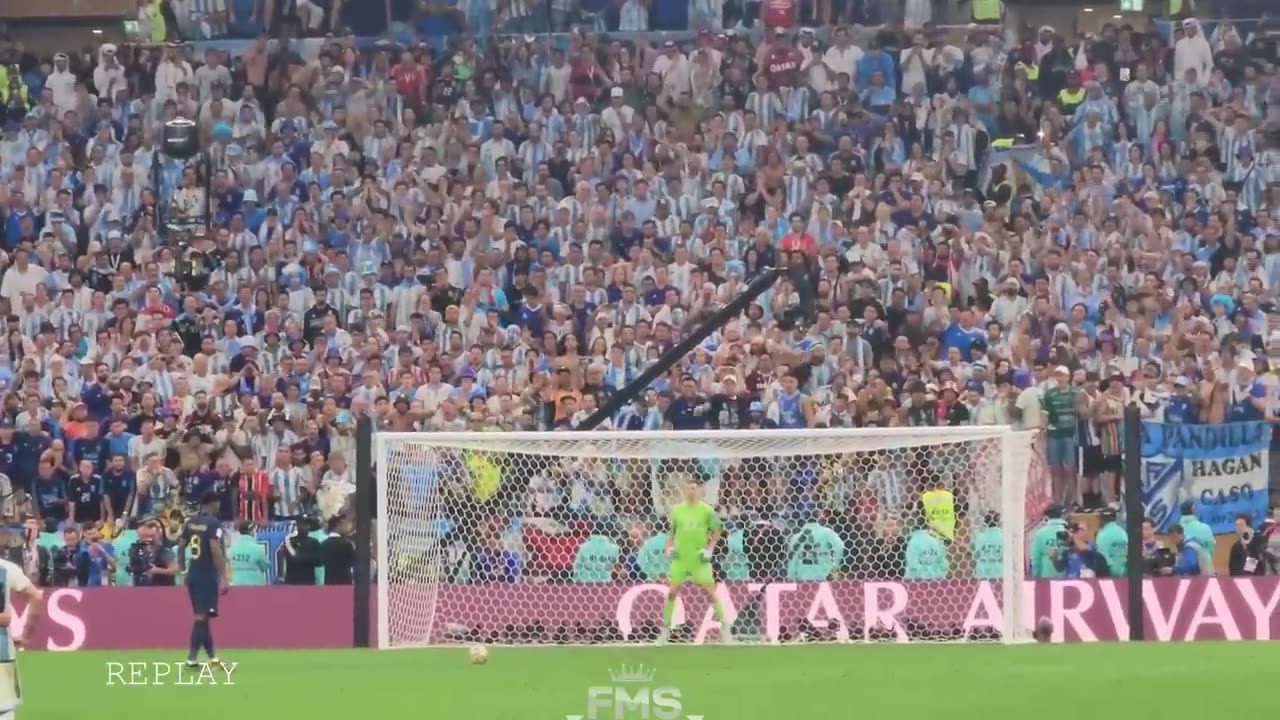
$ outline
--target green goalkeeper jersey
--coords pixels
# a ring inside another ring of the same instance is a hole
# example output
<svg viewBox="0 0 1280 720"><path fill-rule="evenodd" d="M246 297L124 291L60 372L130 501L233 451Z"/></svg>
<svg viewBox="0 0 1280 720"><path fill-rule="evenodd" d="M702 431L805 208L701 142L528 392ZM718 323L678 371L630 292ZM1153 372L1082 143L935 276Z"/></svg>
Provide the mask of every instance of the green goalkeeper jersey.
<svg viewBox="0 0 1280 720"><path fill-rule="evenodd" d="M711 534L722 527L719 517L712 507L704 502L682 502L673 508L671 514L671 523L674 534L673 551L673 559L678 562L691 562L700 561L702 551L708 547Z"/></svg>

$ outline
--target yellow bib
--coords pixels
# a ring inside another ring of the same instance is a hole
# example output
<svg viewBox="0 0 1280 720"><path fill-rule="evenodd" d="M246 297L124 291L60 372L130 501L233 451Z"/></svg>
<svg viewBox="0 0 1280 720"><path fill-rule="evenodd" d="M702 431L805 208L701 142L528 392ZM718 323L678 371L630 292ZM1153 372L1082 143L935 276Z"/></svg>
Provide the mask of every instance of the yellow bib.
<svg viewBox="0 0 1280 720"><path fill-rule="evenodd" d="M944 539L950 541L954 539L956 522L955 501L953 494L946 490L935 490L923 493L921 499L928 525L931 530Z"/></svg>
<svg viewBox="0 0 1280 720"><path fill-rule="evenodd" d="M153 2L148 8L148 12L151 25L151 41L154 43L161 43L165 42L167 35L167 27L164 19L160 2Z"/></svg>
<svg viewBox="0 0 1280 720"><path fill-rule="evenodd" d="M501 483L501 473L493 461L479 454L474 454L467 458L467 465L472 477L472 494L476 501L483 503L492 498L497 492Z"/></svg>

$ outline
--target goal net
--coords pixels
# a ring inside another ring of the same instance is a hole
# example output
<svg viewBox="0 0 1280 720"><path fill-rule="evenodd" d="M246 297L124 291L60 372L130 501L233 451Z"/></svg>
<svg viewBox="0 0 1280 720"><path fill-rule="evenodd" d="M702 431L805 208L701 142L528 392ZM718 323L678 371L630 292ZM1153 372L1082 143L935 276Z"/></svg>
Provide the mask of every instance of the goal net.
<svg viewBox="0 0 1280 720"><path fill-rule="evenodd" d="M493 644L586 644L654 642L661 634L670 562L666 549L672 507L690 493L714 507L724 530L709 563L728 629L721 628L706 591L690 582L680 589L669 642L717 642L727 630L739 641L1023 641L1033 624L1022 598L1032 436L1000 426L793 431L468 433L380 433L376 436L378 640L382 648L482 642Z"/></svg>

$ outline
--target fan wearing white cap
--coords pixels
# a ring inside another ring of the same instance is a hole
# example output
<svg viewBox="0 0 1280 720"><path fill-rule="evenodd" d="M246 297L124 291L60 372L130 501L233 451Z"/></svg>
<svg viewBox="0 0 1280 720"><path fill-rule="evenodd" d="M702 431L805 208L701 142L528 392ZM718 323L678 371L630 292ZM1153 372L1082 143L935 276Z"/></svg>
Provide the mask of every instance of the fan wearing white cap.
<svg viewBox="0 0 1280 720"><path fill-rule="evenodd" d="M1012 327L1024 313L1029 310L1030 304L1027 298L1021 294L1022 285L1020 280L1014 275L1009 275L1001 284L998 289L998 295L992 302L991 315L1005 327Z"/></svg>
<svg viewBox="0 0 1280 720"><path fill-rule="evenodd" d="M1165 403L1162 421L1172 423L1193 423L1198 421L1197 394L1191 391L1192 382L1188 377L1179 375L1172 382L1173 388Z"/></svg>
<svg viewBox="0 0 1280 720"><path fill-rule="evenodd" d="M610 130L615 139L620 140L626 136L626 131L630 126L635 114L635 110L626 104L623 87L615 86L610 90L609 99L609 106L604 109L601 114L601 123Z"/></svg>
<svg viewBox="0 0 1280 720"><path fill-rule="evenodd" d="M1242 360L1235 367L1228 397L1227 422L1252 422L1266 420L1276 420L1267 403L1267 389L1265 384L1257 380L1253 362Z"/></svg>

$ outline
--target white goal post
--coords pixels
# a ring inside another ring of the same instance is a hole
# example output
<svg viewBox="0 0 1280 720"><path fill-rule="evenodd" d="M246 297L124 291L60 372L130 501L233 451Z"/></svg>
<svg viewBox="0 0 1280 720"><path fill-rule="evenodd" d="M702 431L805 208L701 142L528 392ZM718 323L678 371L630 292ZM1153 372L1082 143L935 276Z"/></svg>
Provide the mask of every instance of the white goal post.
<svg viewBox="0 0 1280 720"><path fill-rule="evenodd" d="M671 508L685 492L697 493L716 510L724 528L712 560L716 594L735 639L742 641L1027 641L1033 625L1024 590L1027 527L1037 510L1027 491L1033 465L1033 435L1003 426L791 430L382 433L375 434L377 639L380 649L471 643L539 645L655 642L662 627L669 558L665 550ZM687 584L675 606L670 642L715 642L722 632L705 592Z"/></svg>

